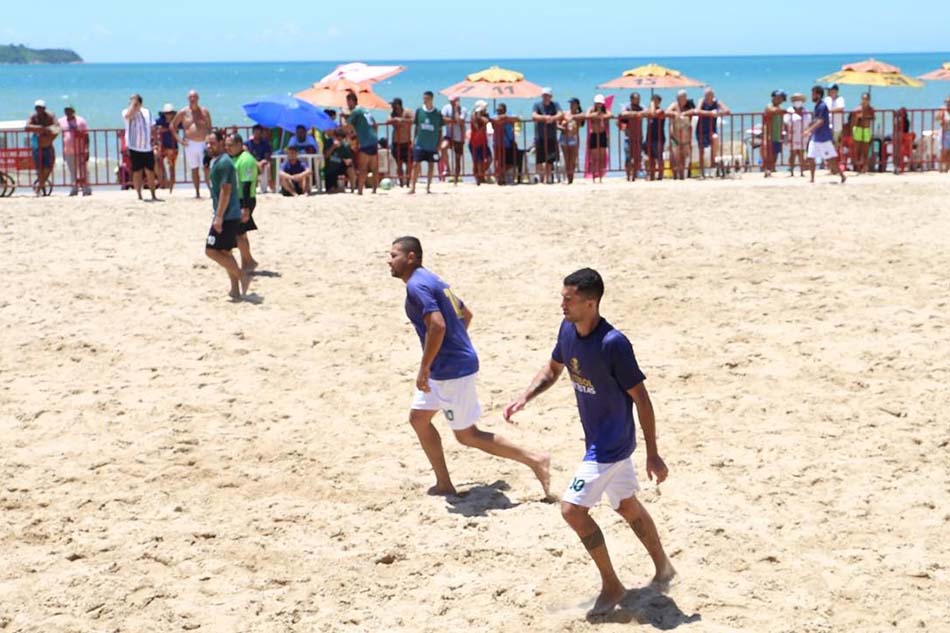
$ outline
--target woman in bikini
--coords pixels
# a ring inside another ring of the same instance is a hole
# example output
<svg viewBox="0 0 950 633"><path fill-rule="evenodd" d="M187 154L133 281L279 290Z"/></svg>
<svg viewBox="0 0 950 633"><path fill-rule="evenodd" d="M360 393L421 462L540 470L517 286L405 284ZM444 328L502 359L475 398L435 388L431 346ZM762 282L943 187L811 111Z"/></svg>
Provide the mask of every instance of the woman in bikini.
<svg viewBox="0 0 950 633"><path fill-rule="evenodd" d="M683 180L689 172L691 153L691 124L693 109L689 103L686 91L680 90L677 95L676 101L667 109L667 113L670 117L671 158L673 178Z"/></svg>
<svg viewBox="0 0 950 633"><path fill-rule="evenodd" d="M875 115L875 109L870 105L870 93L862 93L860 105L854 112L852 134L854 142L854 168L857 173L867 173L869 158L869 151L872 138L872 131Z"/></svg>
<svg viewBox="0 0 950 633"><path fill-rule="evenodd" d="M565 164L566 184L572 184L577 167L579 144L579 130L584 124L585 117L581 108L579 99L573 97L569 102L569 110L557 124L560 131L559 143L561 147Z"/></svg>
<svg viewBox="0 0 950 633"><path fill-rule="evenodd" d="M606 108L604 96L599 94L594 97L594 101L586 116L589 122L588 131L588 159L589 171L594 183L599 177L601 184L608 167L608 129L610 114Z"/></svg>
<svg viewBox="0 0 950 633"><path fill-rule="evenodd" d="M385 123L392 128L391 149L396 165L397 176L400 187L408 186L409 182L411 150L411 136L413 116L404 109L402 99L397 97L391 103L391 116Z"/></svg>
<svg viewBox="0 0 950 633"><path fill-rule="evenodd" d="M480 100L474 105L470 119L470 128L469 147L473 161L473 168L476 184L479 185L486 181L486 176L491 160L491 153L489 147L487 133L487 127L490 121L485 101Z"/></svg>

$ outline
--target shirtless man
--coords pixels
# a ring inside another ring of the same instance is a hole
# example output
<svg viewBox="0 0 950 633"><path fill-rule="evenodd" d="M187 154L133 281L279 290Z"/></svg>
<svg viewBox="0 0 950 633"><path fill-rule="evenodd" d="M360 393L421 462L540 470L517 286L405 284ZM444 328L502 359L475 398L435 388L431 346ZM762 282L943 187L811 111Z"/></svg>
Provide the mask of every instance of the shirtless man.
<svg viewBox="0 0 950 633"><path fill-rule="evenodd" d="M36 143L33 149L33 161L38 174L38 178L34 189L36 196L47 195L46 190L47 182L52 174L55 159L53 144L54 140L60 131L56 119L47 111L45 100L36 100L34 107L35 112L30 118L25 130L33 133L36 138Z"/></svg>
<svg viewBox="0 0 950 633"><path fill-rule="evenodd" d="M410 175L413 115L404 109L402 99L397 97L391 103L392 109L390 118L386 120L386 125L392 126L392 154L396 163L396 173L400 187L408 186Z"/></svg>
<svg viewBox="0 0 950 633"><path fill-rule="evenodd" d="M196 90L191 90L188 94L188 106L182 109L177 113L169 126L170 130L184 150L186 167L191 172L196 194L195 198L200 198L200 184L199 169L202 168L205 148L205 140L212 130L212 119L209 111L199 105L199 96ZM184 131L184 138L179 137L179 125Z"/></svg>

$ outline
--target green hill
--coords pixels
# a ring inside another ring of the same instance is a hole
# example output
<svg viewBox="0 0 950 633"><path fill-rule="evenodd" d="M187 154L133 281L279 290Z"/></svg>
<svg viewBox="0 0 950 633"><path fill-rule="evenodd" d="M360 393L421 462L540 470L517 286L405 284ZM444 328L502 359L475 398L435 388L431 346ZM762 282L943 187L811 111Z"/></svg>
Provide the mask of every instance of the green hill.
<svg viewBox="0 0 950 633"><path fill-rule="evenodd" d="M28 64L51 63L75 63L83 61L81 57L72 50L64 49L31 49L21 45L0 45L0 64Z"/></svg>

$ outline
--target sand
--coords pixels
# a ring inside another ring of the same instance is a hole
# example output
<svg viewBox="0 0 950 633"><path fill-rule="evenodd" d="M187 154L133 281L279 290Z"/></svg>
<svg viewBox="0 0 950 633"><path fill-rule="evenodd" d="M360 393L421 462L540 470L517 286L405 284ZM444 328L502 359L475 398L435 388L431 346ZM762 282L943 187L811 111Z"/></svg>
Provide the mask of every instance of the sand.
<svg viewBox="0 0 950 633"><path fill-rule="evenodd" d="M248 303L230 303L225 274L202 254L211 203L191 201L184 186L163 204L140 204L128 193L100 192L90 198L11 199L0 202L3 273L0 313L0 630L6 632L566 631L679 629L685 631L946 631L950 617L950 391L950 249L950 177L875 175L838 185L781 178L658 184L439 188L432 196L261 198L253 247L261 266ZM501 407L524 388L551 351L560 318L558 293L563 275L583 265L595 266L607 280L602 313L631 338L656 408L660 450L672 472L661 488L645 479L643 448L635 454L643 495L681 578L666 597L644 588L653 568L633 534L605 504L595 510L621 578L632 591L607 621L584 620L598 589L596 571L555 505L540 502L540 489L527 468L460 447L439 418L450 469L463 498L425 497L434 478L406 420L420 348L403 312L404 285L390 276L385 260L392 237L409 232L422 237L428 266L450 281L475 314L471 331L482 362L483 427L552 453L554 489L563 490L583 452L582 433L567 379L529 405L512 427L501 420Z"/></svg>

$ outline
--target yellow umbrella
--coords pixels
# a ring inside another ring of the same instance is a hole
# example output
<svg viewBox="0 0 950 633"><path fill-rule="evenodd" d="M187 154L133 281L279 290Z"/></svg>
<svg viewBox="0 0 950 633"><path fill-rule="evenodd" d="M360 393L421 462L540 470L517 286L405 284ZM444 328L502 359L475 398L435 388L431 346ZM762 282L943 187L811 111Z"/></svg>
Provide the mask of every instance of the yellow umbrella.
<svg viewBox="0 0 950 633"><path fill-rule="evenodd" d="M950 81L950 62L945 62L942 67L919 77L921 79L931 81L935 80Z"/></svg>
<svg viewBox="0 0 950 633"><path fill-rule="evenodd" d="M818 79L821 83L835 83L853 85L867 85L870 91L870 86L891 87L923 88L923 83L915 78L902 74L898 67L875 60L871 59L858 62L843 65L840 71Z"/></svg>
<svg viewBox="0 0 950 633"><path fill-rule="evenodd" d="M533 98L541 95L542 87L526 80L523 74L518 72L494 66L487 69L467 75L465 80L442 90L441 94L472 98Z"/></svg>
<svg viewBox="0 0 950 633"><path fill-rule="evenodd" d="M655 88L671 88L692 87L704 85L700 81L687 77L680 72L657 64L652 63L625 71L620 77L599 85L598 88L613 89L621 89L650 88L652 93Z"/></svg>

